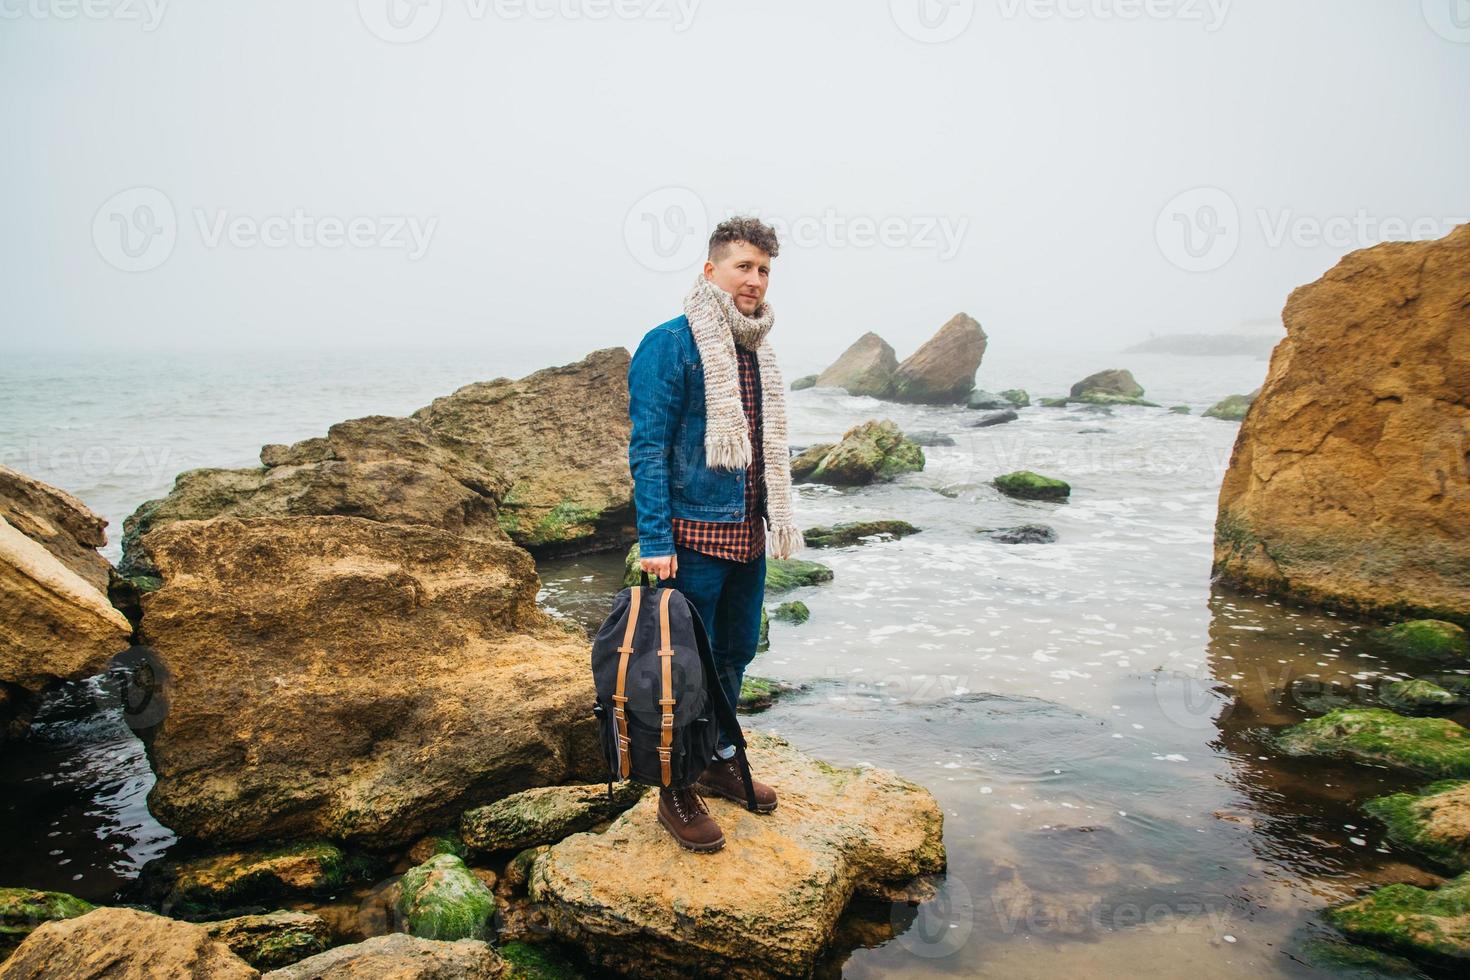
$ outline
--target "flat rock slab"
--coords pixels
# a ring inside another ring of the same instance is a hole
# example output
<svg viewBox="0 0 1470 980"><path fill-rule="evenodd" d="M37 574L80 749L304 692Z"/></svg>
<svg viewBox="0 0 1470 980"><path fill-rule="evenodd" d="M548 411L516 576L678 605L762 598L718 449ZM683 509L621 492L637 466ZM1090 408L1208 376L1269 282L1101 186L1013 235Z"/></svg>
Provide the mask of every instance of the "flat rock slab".
<svg viewBox="0 0 1470 980"><path fill-rule="evenodd" d="M831 940L839 916L854 894L887 894L886 887L944 869L943 813L929 791L888 771L864 766L843 770L804 755L779 736L749 732L749 756L754 774L780 794L776 811L757 815L734 803L709 796L707 802L727 841L720 851L703 854L683 850L657 821L658 794L652 792L600 834L581 833L568 837L538 857L530 872L529 895L545 909L552 932L583 947L594 961L637 977L671 977L707 973L733 978L805 975Z"/></svg>
<svg viewBox="0 0 1470 980"><path fill-rule="evenodd" d="M451 942L417 938L401 932L372 938L360 943L336 947L265 975L268 980L367 980L371 978L391 978L395 980L492 980L505 974L506 964L488 944L480 940L464 939Z"/></svg>

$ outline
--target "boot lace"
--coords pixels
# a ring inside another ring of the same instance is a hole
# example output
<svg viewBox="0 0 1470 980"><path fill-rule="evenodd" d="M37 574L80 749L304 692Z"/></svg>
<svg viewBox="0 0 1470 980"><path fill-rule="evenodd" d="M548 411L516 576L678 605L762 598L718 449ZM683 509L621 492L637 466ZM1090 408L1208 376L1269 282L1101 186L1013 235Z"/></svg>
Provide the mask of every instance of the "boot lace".
<svg viewBox="0 0 1470 980"><path fill-rule="evenodd" d="M682 821L686 823L690 822L695 814L705 814L709 812L701 797L689 787L680 787L670 791L671 803Z"/></svg>

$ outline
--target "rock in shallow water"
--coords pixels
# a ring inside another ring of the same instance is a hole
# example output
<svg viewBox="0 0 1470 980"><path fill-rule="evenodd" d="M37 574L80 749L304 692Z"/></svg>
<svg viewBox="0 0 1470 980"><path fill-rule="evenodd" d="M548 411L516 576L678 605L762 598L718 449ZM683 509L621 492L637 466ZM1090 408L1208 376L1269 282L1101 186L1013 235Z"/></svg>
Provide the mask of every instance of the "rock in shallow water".
<svg viewBox="0 0 1470 980"><path fill-rule="evenodd" d="M214 937L202 926L128 908L104 907L75 918L47 922L35 930L0 967L0 980L257 980L261 974Z"/></svg>
<svg viewBox="0 0 1470 980"><path fill-rule="evenodd" d="M727 839L724 848L708 855L683 851L656 819L657 794L650 794L600 834L573 834L538 857L530 873L530 896L544 908L553 932L583 947L594 960L638 977L676 977L701 971L736 978L804 975L831 940L838 917L854 893L882 894L888 886L944 869L943 814L930 792L888 771L866 767L840 769L806 756L779 736L749 732L751 766L756 777L776 788L780 805L770 814L756 814L719 797L706 800Z"/></svg>
<svg viewBox="0 0 1470 980"><path fill-rule="evenodd" d="M395 980L493 980L504 975L506 964L491 946L480 940L439 941L414 937L404 933L391 933L354 944L336 947L284 968L265 974L266 980L368 980L372 978L391 978Z"/></svg>
<svg viewBox="0 0 1470 980"><path fill-rule="evenodd" d="M1345 707L1290 727L1278 736L1277 745L1288 754L1347 757L1357 761L1387 765L1439 777L1470 777L1470 731L1446 718L1408 718L1384 709Z"/></svg>

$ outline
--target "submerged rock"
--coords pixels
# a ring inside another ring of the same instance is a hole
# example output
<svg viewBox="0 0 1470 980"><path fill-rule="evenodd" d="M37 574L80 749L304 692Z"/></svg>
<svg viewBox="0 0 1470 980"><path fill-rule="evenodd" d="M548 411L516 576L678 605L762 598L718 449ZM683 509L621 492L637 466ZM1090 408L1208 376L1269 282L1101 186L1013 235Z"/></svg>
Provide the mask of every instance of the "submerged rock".
<svg viewBox="0 0 1470 980"><path fill-rule="evenodd" d="M326 921L317 915L298 911L279 910L265 914L253 914L201 923L212 937L223 943L253 967L264 970L285 966L324 951L332 941Z"/></svg>
<svg viewBox="0 0 1470 980"><path fill-rule="evenodd" d="M954 439L951 435L933 430L914 431L905 435L909 440L922 447L949 447L957 445Z"/></svg>
<svg viewBox="0 0 1470 980"><path fill-rule="evenodd" d="M989 540L1007 544L1026 544L1051 543L1057 541L1057 535L1054 529L1045 524L1028 524L1009 528L983 529L978 531L979 535Z"/></svg>
<svg viewBox="0 0 1470 980"><path fill-rule="evenodd" d="M638 977L669 977L710 974L739 978L807 975L833 935L840 914L854 894L882 894L886 888L944 868L943 813L928 791L885 770L866 767L842 770L805 756L782 738L748 732L752 769L781 795L776 811L757 815L719 797L706 800L727 841L716 855L684 852L657 821L655 793L621 816L604 833L572 835L537 858L530 875L530 896L544 908L551 932L584 948L595 963Z"/></svg>
<svg viewBox="0 0 1470 980"><path fill-rule="evenodd" d="M36 928L0 966L0 980L211 980L258 980L260 973L199 925L124 907L102 907L77 917L47 922Z"/></svg>
<svg viewBox="0 0 1470 980"><path fill-rule="evenodd" d="M1187 415L1191 414L1191 408L1187 405L1180 404L1178 405L1170 406L1169 411L1173 414Z"/></svg>
<svg viewBox="0 0 1470 980"><path fill-rule="evenodd" d="M905 521L894 519L846 522L831 526L816 526L805 530L802 535L807 545L814 548L831 548L852 546L864 543L864 539L876 536L892 539L898 539L918 532L918 528Z"/></svg>
<svg viewBox="0 0 1470 980"><path fill-rule="evenodd" d="M898 365L893 374L891 398L900 402L924 404L956 404L964 402L974 387L975 374L981 364L987 345L987 337L979 323L964 313L958 313L947 322L913 354Z"/></svg>
<svg viewBox="0 0 1470 980"><path fill-rule="evenodd" d="M1470 389L1470 326L1470 224L1437 241L1393 242L1353 252L1319 280L1292 292L1283 314L1288 336L1275 347L1265 384L1240 429L1220 492L1213 565L1213 576L1233 586L1376 616L1422 616L1470 624L1470 497L1464 492L1466 391Z"/></svg>
<svg viewBox="0 0 1470 980"><path fill-rule="evenodd" d="M1392 682L1384 685L1380 692L1380 699L1388 708L1413 714L1427 714L1450 709L1469 703L1470 698L1452 692L1423 677L1409 680Z"/></svg>
<svg viewBox="0 0 1470 980"><path fill-rule="evenodd" d="M891 392L894 372L899 365L893 348L876 333L870 331L865 333L856 341L830 366L818 376L815 383L816 387L834 387L844 389L851 395L887 398Z"/></svg>
<svg viewBox="0 0 1470 980"><path fill-rule="evenodd" d="M585 644L558 626L534 601L540 584L530 555L510 542L480 542L423 525L397 525L349 517L287 517L173 522L141 541L163 577L163 587L145 596L141 633L164 667L168 714L148 747L157 780L147 799L152 812L179 835L219 842L315 838L397 847L456 820L463 809L537 785L597 779L601 769Z"/></svg>
<svg viewBox="0 0 1470 980"><path fill-rule="evenodd" d="M790 387L791 392L797 391L815 387L820 375L813 374L800 377L791 382Z"/></svg>
<svg viewBox="0 0 1470 980"><path fill-rule="evenodd" d="M971 391L966 401L966 407L972 409L992 410L997 409L1010 409L1014 404L1004 396L977 388Z"/></svg>
<svg viewBox="0 0 1470 980"><path fill-rule="evenodd" d="M1403 622L1389 627L1373 630L1369 635L1370 642L1379 648L1393 654L1416 659L1444 663L1464 662L1470 667L1470 641L1464 629L1455 623L1428 619Z"/></svg>
<svg viewBox="0 0 1470 980"><path fill-rule="evenodd" d="M1047 500L1066 500L1070 494L1070 485L1064 481L1023 470L997 476L992 482L999 491L1008 496L1024 499Z"/></svg>
<svg viewBox="0 0 1470 980"><path fill-rule="evenodd" d="M486 938L489 920L495 911L496 903L493 893L465 864L456 854L439 854L406 872L400 882L396 910L409 934L419 938L449 941Z"/></svg>
<svg viewBox="0 0 1470 980"><path fill-rule="evenodd" d="M870 420L848 430L836 446L825 444L812 447L792 461L793 480L805 482L816 482L839 486L861 486L883 481L890 481L903 474L922 470L926 461L922 448L905 437L891 420Z"/></svg>
<svg viewBox="0 0 1470 980"><path fill-rule="evenodd" d="M1344 707L1295 725L1280 733L1276 743L1289 755L1314 755L1346 757L1358 761L1391 766L1438 777L1470 777L1470 731L1450 720L1438 718L1408 718L1380 708Z"/></svg>
<svg viewBox="0 0 1470 980"><path fill-rule="evenodd" d="M541 787L517 793L489 805L466 811L461 818L460 835L468 846L482 852L518 849L559 840L570 834L588 829L635 804L649 787L624 780L613 785L613 799L609 800L606 784Z"/></svg>
<svg viewBox="0 0 1470 980"><path fill-rule="evenodd" d="M336 947L286 967L263 975L269 980L368 980L372 978L391 978L399 980L496 980L506 974L506 963L487 942L477 940L437 941L395 932L358 943Z"/></svg>
<svg viewBox="0 0 1470 980"><path fill-rule="evenodd" d="M805 690L805 685L794 685L770 679L747 675L743 677L737 708L745 712L754 713L766 710L784 695Z"/></svg>
<svg viewBox="0 0 1470 980"><path fill-rule="evenodd" d="M775 619L799 625L807 622L810 617L810 612L806 604L798 600L792 600L779 605L774 614Z"/></svg>
<svg viewBox="0 0 1470 980"><path fill-rule="evenodd" d="M988 413L977 420L967 424L973 428L990 427L1014 421L1019 418L1017 412L1009 410Z"/></svg>
<svg viewBox="0 0 1470 980"><path fill-rule="evenodd" d="M1395 884L1380 888L1363 898L1330 908L1326 912L1326 919L1351 938L1449 968L1463 970L1470 957L1470 872L1446 882L1437 889L1423 889L1409 884Z"/></svg>
<svg viewBox="0 0 1470 980"><path fill-rule="evenodd" d="M141 899L161 906L167 914L183 917L222 913L243 906L285 898L331 893L366 875L370 868L358 858L350 858L342 849L328 841L305 841L274 846L221 852L181 859L163 857L147 862L131 890Z"/></svg>
<svg viewBox="0 0 1470 980"><path fill-rule="evenodd" d="M1450 780L1434 783L1417 793L1397 793L1373 799L1364 804L1364 810L1386 824L1390 840L1421 853L1456 871L1470 870L1470 782Z"/></svg>
<svg viewBox="0 0 1470 980"><path fill-rule="evenodd" d="M999 393L1001 397L1006 399L1009 403L1016 407L1027 407L1031 404L1029 394L1023 389L1008 389Z"/></svg>

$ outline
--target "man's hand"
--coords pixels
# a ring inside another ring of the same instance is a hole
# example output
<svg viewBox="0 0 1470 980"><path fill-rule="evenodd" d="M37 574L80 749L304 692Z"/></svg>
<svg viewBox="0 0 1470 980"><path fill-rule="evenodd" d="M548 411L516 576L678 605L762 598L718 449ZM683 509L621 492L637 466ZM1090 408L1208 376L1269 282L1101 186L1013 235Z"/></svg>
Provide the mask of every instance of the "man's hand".
<svg viewBox="0 0 1470 980"><path fill-rule="evenodd" d="M677 555L672 555L640 559L641 568L661 580L674 578L677 573Z"/></svg>

